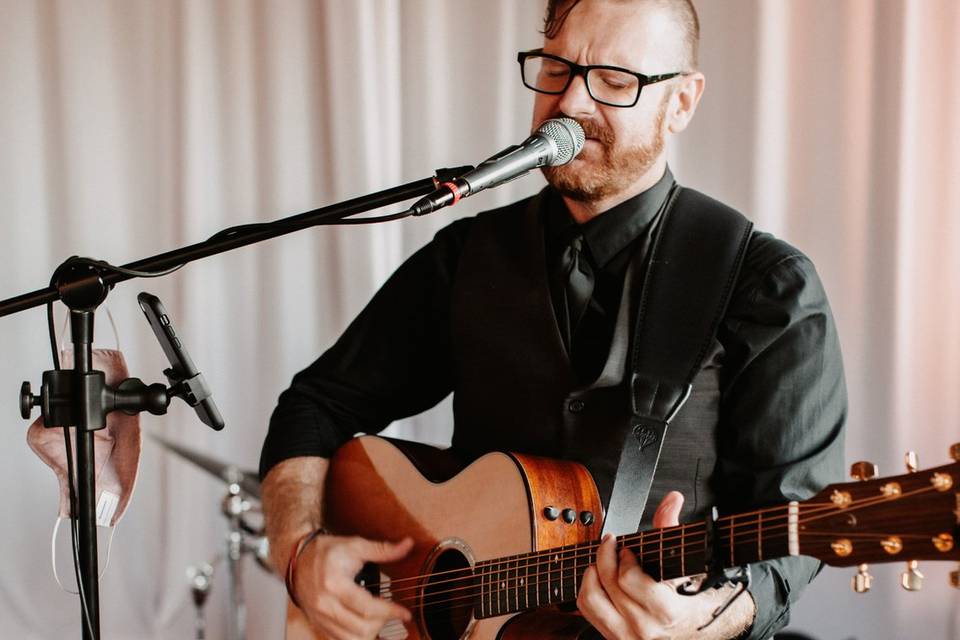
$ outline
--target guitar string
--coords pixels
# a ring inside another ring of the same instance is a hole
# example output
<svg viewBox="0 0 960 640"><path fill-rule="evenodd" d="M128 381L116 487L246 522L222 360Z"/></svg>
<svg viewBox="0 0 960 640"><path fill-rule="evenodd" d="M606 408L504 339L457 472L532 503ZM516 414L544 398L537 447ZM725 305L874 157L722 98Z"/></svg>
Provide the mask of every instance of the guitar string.
<svg viewBox="0 0 960 640"><path fill-rule="evenodd" d="M541 605L530 606L530 588L535 589L535 598L539 597L541 586L546 583L542 581L532 581L523 586L512 586L505 589L499 589L489 593L490 608L496 608L497 612L491 612L488 617L557 603L551 597L548 588L545 602ZM446 610L469 607L475 610L478 604L478 599L482 600L482 594L477 594L474 588L473 592L442 600L432 600L425 598L420 608L430 607L431 611ZM576 595L578 588L576 581L582 577L586 570L587 565L570 572L575 581L573 590ZM433 592L430 596L437 596L443 593ZM442 608L437 605L448 605ZM519 606L522 600L524 606ZM563 599L569 601L570 597ZM561 576L562 580L567 576ZM455 590L454 592L465 590Z"/></svg>
<svg viewBox="0 0 960 640"><path fill-rule="evenodd" d="M633 534L627 534L617 538L618 542L669 534L681 534L663 538L665 542L672 541L699 535L705 535L706 527L705 523L701 521L661 530L650 530ZM544 556L556 553L585 548L590 544L599 544L592 541L589 543L582 542L549 549L498 558L499 563L509 561L515 558L520 559L526 558L539 560ZM435 577L446 574L469 572L473 567L466 567L393 580L392 584L414 581L421 581L425 578ZM764 524L769 523L774 524L779 521L787 519L789 515L781 515L772 519L762 520ZM732 529L731 525L721 524L725 517L718 522L718 531L724 531ZM761 520L752 520L732 525L739 528ZM782 511L787 509L786 505L768 509ZM748 514L736 514L736 518Z"/></svg>
<svg viewBox="0 0 960 640"><path fill-rule="evenodd" d="M813 503L809 508L804 504L799 505L805 523L815 520L812 515L823 512L830 512L821 517L842 513L894 499L888 496L877 496L853 501L851 505L841 510L834 503ZM627 541L660 535L680 533L682 535L663 538L664 543L700 534L699 527L706 527L704 522L696 522L681 526L624 535L618 538L618 542ZM789 515L778 516L772 519L760 519L738 522L733 520L748 514L737 514L720 519L718 523L718 532L745 529L748 533L752 531L746 528L752 525L762 525L762 529L768 531L775 530L784 526L776 523L788 519ZM539 560L544 557L569 550L582 549L594 550L600 543L592 540L590 543L578 543L555 548L498 558L497 562L505 562L514 559L529 558ZM447 573L457 573L470 570L469 567L393 580L393 584L437 576ZM924 488L905 493L898 497L908 497L922 493L933 491L933 486ZM781 511L788 508L784 505L762 511ZM732 521L729 525L720 523L728 520ZM659 539L654 538L651 542L660 543ZM684 532L679 530L685 527Z"/></svg>
<svg viewBox="0 0 960 640"><path fill-rule="evenodd" d="M505 593L508 599L512 592L526 591L533 588L536 592L541 585L549 585L557 573L562 581L569 577L581 578L589 564L572 567L566 566L555 567L536 573L529 579L529 575L523 577L524 583L517 582L521 577L514 567L508 567L501 571L495 573L506 574L504 581L498 578L495 582L506 583L507 587L498 587L489 591L490 597L495 598ZM483 586L473 581L468 585L441 591L432 591L424 597L422 607L431 606L460 599L456 598L445 600L429 600L437 596L466 592L463 597L472 598L479 596L475 591L479 588L482 596ZM827 537L831 538L841 535L850 536L843 532L813 532L811 536L821 538ZM859 538L875 539L879 540L889 537L889 534L878 533L876 534L859 534ZM924 539L928 537L921 534L903 534L901 538ZM687 577L679 574L670 578L662 578L660 580ZM782 538L785 534L777 534L773 539ZM629 546L623 547L633 550L634 547ZM671 564L677 565L678 561ZM435 586L435 582L429 586Z"/></svg>
<svg viewBox="0 0 960 640"><path fill-rule="evenodd" d="M530 589L534 590L536 599L540 595L540 587L545 584L549 586L550 579L529 581L525 584L496 589L488 592L491 609L495 607L498 611L491 614L493 616L554 604L558 601L551 599L550 588L547 591L545 603L530 606ZM416 606L421 609L428 608L432 611L445 610L467 607L476 608L478 601L484 597L482 589L479 594L476 592L478 585L474 584L468 587L441 592L432 592ZM575 568L565 568L551 569L546 573L567 572L575 581L573 592L578 592L577 580L581 579L589 565L583 565ZM438 600L429 598L452 593L462 594L455 597ZM524 606L518 606L522 595ZM882 538L882 534L876 534L875 538ZM505 606L500 605L501 600L506 602ZM439 609L437 605L448 605ZM561 580L567 577L561 574ZM564 601L570 601L565 596ZM776 537L783 537L782 533Z"/></svg>
<svg viewBox="0 0 960 640"><path fill-rule="evenodd" d="M775 523L787 519L790 515L780 515L770 519L760 519L738 522L734 519L788 509L787 505L780 505L723 517L717 521L717 529L722 532L749 526L755 524L761 524L765 530L776 529ZM699 535L701 526L705 534L706 526L703 520L667 529L645 531L618 537L618 541L629 540L655 535L659 531L666 533L681 533L681 535L663 539L666 541L671 541L692 535ZM584 542L554 548L499 558L498 561L508 561L514 558L533 558L585 546ZM799 503L799 510L808 515L823 511L836 512L838 506L832 502L824 503ZM421 581L425 578L435 577L441 575L469 571L472 567L468 567L403 578L393 579L392 584L414 581ZM864 498L850 504L854 505L874 500L874 498ZM886 495L876 499L877 501L890 500ZM765 526L770 523L770 527Z"/></svg>
<svg viewBox="0 0 960 640"><path fill-rule="evenodd" d="M635 540L644 540L648 544L658 545L656 549L650 551L650 554L659 553L659 543L663 542L684 541L689 547L704 540L706 531L705 522L695 522L680 527L629 534L617 538L618 544ZM563 558L573 560L592 556L599 543L592 541L588 543L577 543L556 548L498 558L497 563L509 562L515 559L529 561L518 567L525 569L542 565L545 557L571 551L587 551L586 555L580 554ZM717 527L720 532L730 531L735 528L746 533L751 533L750 525L762 524L762 530L773 531L786 526L783 522L789 519L788 513L773 518L744 521ZM390 585L396 585L412 581L422 582L424 578L432 578L446 574L459 574L455 581L467 577L480 577L500 571L475 572L473 567L462 568L392 580ZM669 551L680 547L672 546L664 546L664 551ZM787 507L782 505L771 510L785 511ZM484 571L493 564L482 564ZM808 509L813 512L820 511L817 507ZM430 584L440 584L445 581L434 581Z"/></svg>
<svg viewBox="0 0 960 640"><path fill-rule="evenodd" d="M563 561L593 558L593 551L599 547L599 543L592 542L588 544L570 545L559 548L535 552L526 556L537 561L519 565L522 555L498 559L498 564L502 565L512 557L516 557L518 564L514 567L501 567L497 569L487 570L492 564L483 565L485 571L471 572L471 567L424 575L419 578L427 578L446 573L460 573L461 577L431 582L431 586L470 579L480 578L510 571L528 570L532 568L538 568L556 562L555 557L561 554L563 549L580 551L587 550L586 554L579 553L573 556L563 557ZM705 538L700 538L698 533L691 534L691 540L687 543L685 535L669 537L663 537L667 533L677 533L677 528L659 530L662 541L656 537L656 533L643 532L650 535L635 534L621 537L617 540L619 548L632 548L629 543L639 539L641 543L640 561L643 565L645 556L659 556L663 553L680 549L685 551L686 547L699 546L699 542ZM750 525L764 524L759 520L736 523L726 529L742 529L745 538L749 538L751 533L770 532L782 529L790 525L774 524L785 517L765 521L771 525L749 530ZM864 499L842 511L836 511L836 505L831 505L834 509L834 514L864 508L879 501L890 500L886 495L878 499L872 498ZM394 589L393 586L402 581L408 581L415 578L403 578L390 582L390 590L395 593L421 589L421 585ZM902 494L904 497L934 490L933 486ZM670 541L682 539L682 545L663 546L662 542ZM825 516L808 517L797 523L802 524L819 519ZM833 535L846 535L845 531ZM644 537L654 538L651 540L643 540ZM548 555L546 562L542 560ZM649 551L643 549L649 546ZM667 559L677 558L673 556Z"/></svg>
<svg viewBox="0 0 960 640"><path fill-rule="evenodd" d="M801 533L805 536L809 535L814 536L833 537L842 536L848 538L888 538L897 537L903 539L914 539L931 540L933 536L921 534L887 533L857 533L836 531L836 532L813 530L805 530Z"/></svg>

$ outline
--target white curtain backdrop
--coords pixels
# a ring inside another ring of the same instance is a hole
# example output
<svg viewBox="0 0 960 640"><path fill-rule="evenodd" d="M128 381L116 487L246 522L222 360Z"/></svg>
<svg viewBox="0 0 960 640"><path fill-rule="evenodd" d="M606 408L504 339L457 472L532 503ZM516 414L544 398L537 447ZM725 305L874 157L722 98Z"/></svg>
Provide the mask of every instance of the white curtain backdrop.
<svg viewBox="0 0 960 640"><path fill-rule="evenodd" d="M527 134L532 98L519 82L514 53L538 45L542 0L198 0L0 0L0 299L43 287L57 264L71 254L94 256L118 264L201 240L229 225L273 219L430 175L438 167L476 162ZM960 440L960 3L953 0L699 0L707 91L695 121L670 157L679 180L728 202L812 256L831 296L844 350L851 401L847 459L873 459L884 473L900 472L905 449L918 450L923 467L943 463L950 443ZM514 200L541 187L540 177L529 177L463 203L457 212L374 227L311 230L191 265L167 279L122 283L109 298L132 374L151 382L162 380L163 358L134 300L138 291L149 290L163 298L229 423L222 433L210 432L179 402L165 418L143 417L143 428L242 467L255 468L269 413L289 378L330 344L397 264L453 218ZM192 638L193 613L185 578L186 566L210 559L223 547L222 485L146 440L136 495L119 529L101 588L104 638ZM0 319L0 414L8 422L0 440L0 488L8 499L0 525L0 636L30 639L76 637L79 602L56 587L49 566L49 538L58 505L55 477L27 448L15 396L22 379L35 383L51 364L43 313L40 309ZM897 586L902 565L874 566L875 587L866 597L849 592L850 570L827 569L794 611L792 628L823 638L960 638L958 591L948 588L949 563L925 563L926 589L908 594ZM281 584L251 564L246 566L249 638L281 638L284 600ZM444 443L450 433L446 403L428 414L391 427L400 436ZM210 638L224 637L227 581L221 564L208 608ZM98 342L109 347L114 338L104 317L98 317Z"/></svg>

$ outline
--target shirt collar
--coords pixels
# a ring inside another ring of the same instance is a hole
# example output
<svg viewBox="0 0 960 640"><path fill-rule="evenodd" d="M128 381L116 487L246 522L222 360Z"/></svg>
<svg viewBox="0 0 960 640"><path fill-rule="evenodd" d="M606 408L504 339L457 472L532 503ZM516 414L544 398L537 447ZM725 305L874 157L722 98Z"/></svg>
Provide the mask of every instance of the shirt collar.
<svg viewBox="0 0 960 640"><path fill-rule="evenodd" d="M601 268L642 234L660 210L675 183L672 173L667 166L662 177L652 187L598 215L579 227L595 265ZM555 191L553 195L559 202L559 206L550 208L547 223L548 234L556 238L569 238L574 232L575 222L571 217L561 197Z"/></svg>

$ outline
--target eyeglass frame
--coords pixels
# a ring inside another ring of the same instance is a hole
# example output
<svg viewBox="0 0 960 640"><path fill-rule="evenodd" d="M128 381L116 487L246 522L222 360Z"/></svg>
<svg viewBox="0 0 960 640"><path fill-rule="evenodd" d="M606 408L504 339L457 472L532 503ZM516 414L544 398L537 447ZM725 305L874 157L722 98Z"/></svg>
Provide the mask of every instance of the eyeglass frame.
<svg viewBox="0 0 960 640"><path fill-rule="evenodd" d="M648 75L612 65L581 65L575 62L556 55L545 53L542 48L518 52L517 60L521 68L521 79L524 86L536 92L551 95L560 95L566 92L575 77L582 77L588 93L594 101L608 106L622 108L630 108L636 105L639 100L643 87L670 79L679 76L686 75L690 72L676 72L654 75ZM609 70L627 73L637 78L639 82L638 88L633 102L629 104L616 104L597 98L591 90L587 75L593 69ZM524 63L526 59L534 56L553 60L564 63L571 69L563 89L556 91L550 91L535 87L527 83L524 72Z"/></svg>

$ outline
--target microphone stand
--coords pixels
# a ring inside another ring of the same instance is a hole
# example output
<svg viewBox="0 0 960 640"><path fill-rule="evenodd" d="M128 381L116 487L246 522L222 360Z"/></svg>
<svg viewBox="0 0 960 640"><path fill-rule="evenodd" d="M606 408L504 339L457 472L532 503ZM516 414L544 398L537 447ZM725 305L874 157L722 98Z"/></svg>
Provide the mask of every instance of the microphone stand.
<svg viewBox="0 0 960 640"><path fill-rule="evenodd" d="M58 384L54 394L46 378L40 396L32 396L27 382L21 390L21 412L27 419L32 406L41 405L45 416L54 412L68 416L75 429L77 465L77 510L70 516L78 520L79 554L79 589L81 596L81 624L83 640L97 640L100 636L100 624L95 489L94 431L106 427L106 413L117 408L138 412L150 408L148 399L140 398L137 403L119 407L113 402L107 402L101 372L92 371L92 352L95 310L105 301L110 290L119 282L176 268L197 260L314 226L342 223L344 219L367 211L431 193L441 185L473 169L472 166L436 170L435 176L268 223L251 224L224 230L205 241L136 261L119 268L94 260L70 257L56 269L48 287L0 301L0 318L60 300L69 308L74 356L71 384Z"/></svg>

